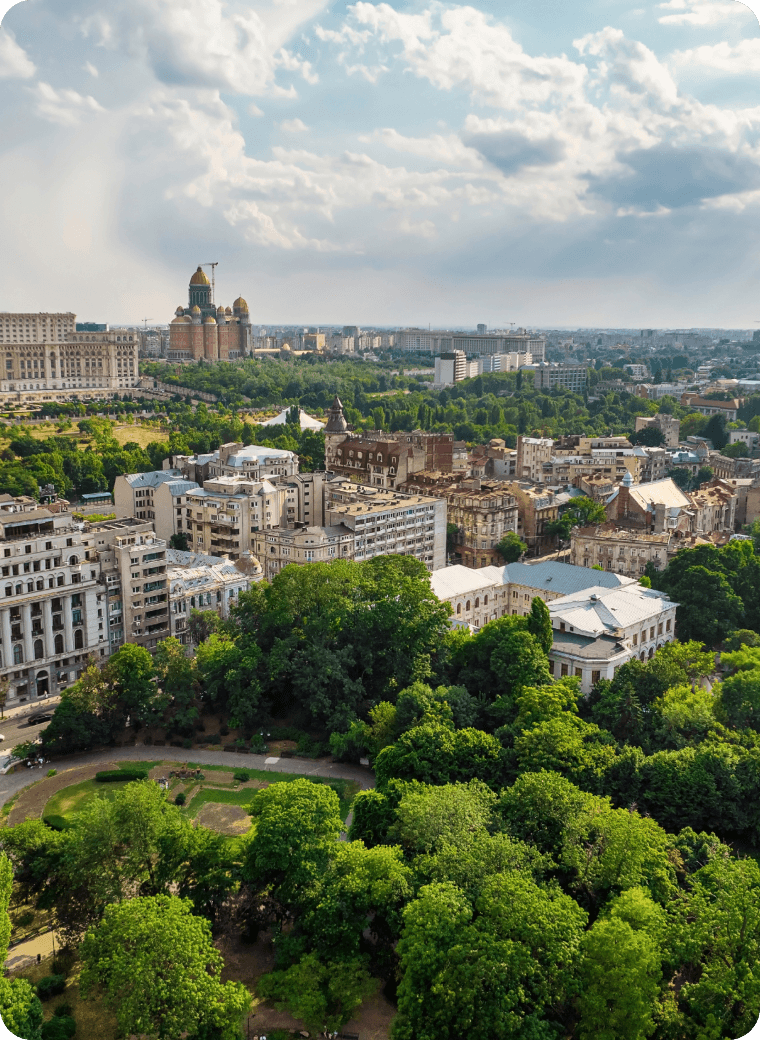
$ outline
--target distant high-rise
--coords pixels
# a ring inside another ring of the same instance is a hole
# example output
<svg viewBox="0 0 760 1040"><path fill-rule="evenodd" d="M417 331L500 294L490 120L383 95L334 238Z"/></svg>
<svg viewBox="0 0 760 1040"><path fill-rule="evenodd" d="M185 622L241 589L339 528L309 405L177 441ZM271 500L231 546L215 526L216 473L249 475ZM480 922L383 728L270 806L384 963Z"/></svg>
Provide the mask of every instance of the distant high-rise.
<svg viewBox="0 0 760 1040"><path fill-rule="evenodd" d="M485 324L478 324L477 327L477 333L480 334L485 334L487 331L487 325Z"/></svg>

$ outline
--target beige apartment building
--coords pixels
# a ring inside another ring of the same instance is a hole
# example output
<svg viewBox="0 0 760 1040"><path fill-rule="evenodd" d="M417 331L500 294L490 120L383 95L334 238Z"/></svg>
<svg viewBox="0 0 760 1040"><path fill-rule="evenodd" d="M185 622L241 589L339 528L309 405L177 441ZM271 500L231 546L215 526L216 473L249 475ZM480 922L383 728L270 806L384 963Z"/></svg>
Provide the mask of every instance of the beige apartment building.
<svg viewBox="0 0 760 1040"><path fill-rule="evenodd" d="M179 469L166 469L155 471L118 475L115 480L113 489L114 509L117 518L133 517L143 520L158 521L155 498L157 490L165 483L182 481L182 475ZM165 530L159 532L161 537L168 538L174 533L173 527L167 534Z"/></svg>
<svg viewBox="0 0 760 1040"><path fill-rule="evenodd" d="M553 539L547 530L547 525L558 518L559 504L553 491L527 481L517 481L506 482L505 489L517 500L518 516L517 534L528 546L528 550L531 555L540 555L553 547Z"/></svg>
<svg viewBox="0 0 760 1040"><path fill-rule="evenodd" d="M292 529L278 528L258 532L255 545L257 555L263 569L263 576L269 581L285 567L291 564L303 565L314 562L333 562L337 559L353 560L355 556L355 534L341 523L329 526L296 527Z"/></svg>
<svg viewBox="0 0 760 1040"><path fill-rule="evenodd" d="M47 343L51 344L62 342L68 334L76 332L76 315L70 312L50 313L22 313L0 312L0 344L24 343L29 344Z"/></svg>
<svg viewBox="0 0 760 1040"><path fill-rule="evenodd" d="M54 512L30 498L0 495L0 644L0 677L9 681L7 707L36 701L49 695L57 695L81 675L91 654L99 661L110 653L106 619L106 591L100 579L100 569L80 529L74 526L70 512L63 510ZM60 505L52 501L51 509Z"/></svg>
<svg viewBox="0 0 760 1040"><path fill-rule="evenodd" d="M456 524L457 531L453 538L455 554L465 566L475 568L499 564L503 561L495 547L508 532L518 531L518 508L517 501L505 482L476 478L452 480L450 475L424 473L416 475L402 486L404 490L444 500L443 524Z"/></svg>
<svg viewBox="0 0 760 1040"><path fill-rule="evenodd" d="M543 479L544 465L550 461L554 452L554 441L550 438L539 438L527 437L520 435L517 439L516 475L518 479L531 481L535 483L539 482Z"/></svg>
<svg viewBox="0 0 760 1040"><path fill-rule="evenodd" d="M680 420L676 419L672 416L665 413L659 413L654 416L637 416L635 420L635 433L652 426L658 429L662 432L664 439L664 444L666 448L677 448L679 443L680 435Z"/></svg>
<svg viewBox="0 0 760 1040"><path fill-rule="evenodd" d="M669 533L652 534L618 527L613 523L574 529L571 534L570 562L576 565L591 568L597 565L607 571L638 579L650 563L658 569L664 569L671 554L684 546L684 540Z"/></svg>
<svg viewBox="0 0 760 1040"><path fill-rule="evenodd" d="M175 533L186 533L188 549L209 555L225 554L234 560L254 552L254 544L259 542L258 534L296 521L297 496L295 490L266 481L254 481L239 477L219 477L207 480L202 488L194 488L173 496L171 485L164 487L162 498L173 501Z"/></svg>

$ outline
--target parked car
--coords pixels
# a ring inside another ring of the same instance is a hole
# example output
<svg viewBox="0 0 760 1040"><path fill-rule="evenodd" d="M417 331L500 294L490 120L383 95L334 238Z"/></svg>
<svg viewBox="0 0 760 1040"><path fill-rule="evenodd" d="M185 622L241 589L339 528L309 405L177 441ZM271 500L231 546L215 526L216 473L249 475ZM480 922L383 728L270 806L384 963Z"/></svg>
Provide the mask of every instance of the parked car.
<svg viewBox="0 0 760 1040"><path fill-rule="evenodd" d="M29 726L33 726L52 721L53 716L53 712L44 712L35 714L29 717L28 724Z"/></svg>

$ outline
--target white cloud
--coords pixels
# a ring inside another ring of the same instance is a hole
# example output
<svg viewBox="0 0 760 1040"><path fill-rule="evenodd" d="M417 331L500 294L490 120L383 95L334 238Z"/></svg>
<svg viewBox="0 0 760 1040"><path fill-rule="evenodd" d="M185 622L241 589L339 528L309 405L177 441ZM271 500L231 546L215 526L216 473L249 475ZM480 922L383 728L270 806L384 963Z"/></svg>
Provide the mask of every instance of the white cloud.
<svg viewBox="0 0 760 1040"><path fill-rule="evenodd" d="M57 90L47 83L39 82L30 91L36 100L35 109L37 114L48 121L65 126L72 126L78 124L83 116L102 111L102 106L90 95L82 95L75 91L67 89Z"/></svg>
<svg viewBox="0 0 760 1040"><path fill-rule="evenodd" d="M671 13L660 16L658 20L661 24L672 25L708 26L723 24L730 20L745 16L750 9L745 4L732 0L721 2L714 0L669 0L658 5L660 9Z"/></svg>
<svg viewBox="0 0 760 1040"><path fill-rule="evenodd" d="M9 31L0 27L0 79L23 78L29 78L35 74L35 65L28 57L25 52L17 43L13 34Z"/></svg>
<svg viewBox="0 0 760 1040"><path fill-rule="evenodd" d="M280 128L287 133L298 133L307 131L310 128L299 118L292 118L294 119L285 120L280 124Z"/></svg>
<svg viewBox="0 0 760 1040"><path fill-rule="evenodd" d="M93 78L99 78L99 71L93 64L88 61L83 66L84 70L88 72Z"/></svg>
<svg viewBox="0 0 760 1040"><path fill-rule="evenodd" d="M675 51L670 57L670 61L677 67L705 69L711 69L724 73L738 75L760 73L760 38L744 39L734 46L722 40L719 44L703 45L689 50Z"/></svg>

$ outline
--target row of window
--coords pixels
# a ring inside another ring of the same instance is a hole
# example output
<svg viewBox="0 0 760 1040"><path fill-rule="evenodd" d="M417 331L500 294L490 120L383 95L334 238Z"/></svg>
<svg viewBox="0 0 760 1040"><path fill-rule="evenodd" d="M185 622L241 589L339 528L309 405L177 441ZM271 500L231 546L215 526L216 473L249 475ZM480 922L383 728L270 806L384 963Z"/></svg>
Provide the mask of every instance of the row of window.
<svg viewBox="0 0 760 1040"><path fill-rule="evenodd" d="M24 663L24 648L22 644L18 643L12 646L12 664L16 665ZM33 644L33 658L37 660L45 659L44 644L42 639L36 639ZM57 656L63 654L64 650L64 643L63 636L59 634L54 637L54 654ZM74 649L84 649L84 636L81 629L77 629L74 634ZM0 668L3 668L2 655L0 651Z"/></svg>

